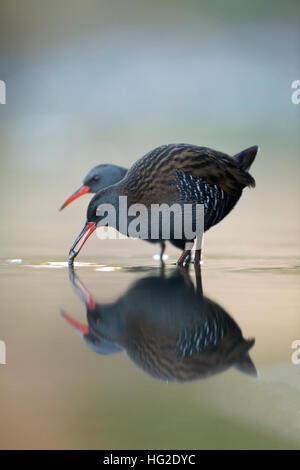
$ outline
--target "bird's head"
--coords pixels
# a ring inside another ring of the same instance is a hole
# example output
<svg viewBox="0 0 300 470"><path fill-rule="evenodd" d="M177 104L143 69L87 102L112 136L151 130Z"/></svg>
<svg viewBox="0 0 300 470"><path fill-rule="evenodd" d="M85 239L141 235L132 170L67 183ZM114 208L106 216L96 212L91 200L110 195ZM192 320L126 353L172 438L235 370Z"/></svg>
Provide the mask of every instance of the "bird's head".
<svg viewBox="0 0 300 470"><path fill-rule="evenodd" d="M60 208L60 212L62 210L73 201L83 195L87 193L96 193L103 189L120 181L124 177L126 173L126 169L115 165L109 164L101 164L91 169L85 177L81 186L64 202Z"/></svg>
<svg viewBox="0 0 300 470"><path fill-rule="evenodd" d="M102 190L95 195L90 202L87 209L87 215L86 222L82 230L75 240L69 252L69 264L72 264L75 258L80 251L87 240L99 225L104 226L109 226L117 228L117 224L119 209L119 196L116 184L107 188Z"/></svg>

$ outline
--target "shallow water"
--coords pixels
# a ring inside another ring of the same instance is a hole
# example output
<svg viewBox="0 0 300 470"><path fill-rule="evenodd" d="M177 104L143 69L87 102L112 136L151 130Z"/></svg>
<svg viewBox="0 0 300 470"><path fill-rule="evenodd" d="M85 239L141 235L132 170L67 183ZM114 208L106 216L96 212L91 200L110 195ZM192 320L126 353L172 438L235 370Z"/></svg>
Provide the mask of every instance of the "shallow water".
<svg viewBox="0 0 300 470"><path fill-rule="evenodd" d="M162 270L154 259L140 256L137 261L115 253L107 263L90 262L83 255L71 273L63 259L3 259L0 268L3 304L1 319L0 339L5 340L7 351L7 365L1 365L0 438L1 448L174 448L299 448L300 415L299 411L300 367L291 363L292 342L300 337L298 278L300 263L293 257L231 257L212 255L204 258L201 275L191 266L189 271L177 271L172 255ZM244 361L249 337L256 341L249 351L250 360ZM87 310L89 317L89 338L84 339L78 328L87 333Z"/></svg>

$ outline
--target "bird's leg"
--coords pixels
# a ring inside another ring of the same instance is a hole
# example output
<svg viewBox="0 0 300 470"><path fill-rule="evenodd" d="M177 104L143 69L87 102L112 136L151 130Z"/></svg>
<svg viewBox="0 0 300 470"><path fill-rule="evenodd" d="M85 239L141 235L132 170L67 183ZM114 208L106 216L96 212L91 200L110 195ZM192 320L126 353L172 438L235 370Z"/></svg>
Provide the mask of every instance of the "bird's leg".
<svg viewBox="0 0 300 470"><path fill-rule="evenodd" d="M200 266L201 262L201 249L196 249L195 251L195 255L194 262L195 266Z"/></svg>
<svg viewBox="0 0 300 470"><path fill-rule="evenodd" d="M191 251L192 250L183 250L183 251L177 262L177 266L182 266L180 267L184 266L184 262L186 258L187 258Z"/></svg>
<svg viewBox="0 0 300 470"><path fill-rule="evenodd" d="M186 258L185 261L185 265L187 266L191 263L192 257L192 253L190 252Z"/></svg>
<svg viewBox="0 0 300 470"><path fill-rule="evenodd" d="M195 253L194 264L199 266L201 263L201 253L203 242L203 233L199 236L197 236L196 241Z"/></svg>
<svg viewBox="0 0 300 470"><path fill-rule="evenodd" d="M196 293L201 295L202 297L203 293L202 284L201 269L201 265L199 264L195 264L194 268L195 268L196 286Z"/></svg>
<svg viewBox="0 0 300 470"><path fill-rule="evenodd" d="M185 261L188 256L190 255L192 247L193 247L194 242L192 241L187 241L185 244L185 248L182 253L177 262L177 266L184 266Z"/></svg>
<svg viewBox="0 0 300 470"><path fill-rule="evenodd" d="M166 245L167 244L163 241L161 241L160 244L161 249L160 252L160 261L163 261L163 256L165 251Z"/></svg>

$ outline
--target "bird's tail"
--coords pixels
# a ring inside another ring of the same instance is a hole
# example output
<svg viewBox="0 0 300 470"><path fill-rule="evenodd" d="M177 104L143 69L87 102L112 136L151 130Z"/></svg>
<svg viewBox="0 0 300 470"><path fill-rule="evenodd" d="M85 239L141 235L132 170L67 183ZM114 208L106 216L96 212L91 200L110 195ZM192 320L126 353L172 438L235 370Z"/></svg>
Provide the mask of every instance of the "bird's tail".
<svg viewBox="0 0 300 470"><path fill-rule="evenodd" d="M252 339L246 340L240 345L240 355L234 366L239 371L251 376L256 377L258 374L257 370L249 355L248 351L250 350L255 343L255 339L253 337Z"/></svg>
<svg viewBox="0 0 300 470"><path fill-rule="evenodd" d="M249 170L249 169L253 162L259 150L259 146L253 146L244 150L233 156L233 157L236 161L241 169L245 171Z"/></svg>

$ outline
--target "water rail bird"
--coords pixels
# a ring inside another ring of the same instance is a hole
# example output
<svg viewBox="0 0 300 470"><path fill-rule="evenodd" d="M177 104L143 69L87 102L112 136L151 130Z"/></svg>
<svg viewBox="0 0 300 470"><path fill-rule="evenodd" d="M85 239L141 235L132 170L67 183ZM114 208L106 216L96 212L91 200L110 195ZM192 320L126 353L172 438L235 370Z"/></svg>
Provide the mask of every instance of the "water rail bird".
<svg viewBox="0 0 300 470"><path fill-rule="evenodd" d="M248 171L255 158L258 151L257 145L250 147L233 156L205 147L187 144L171 144L158 147L146 154L133 164L122 180L100 191L93 197L88 206L86 223L70 249L69 256L70 265L89 237L96 229L103 218L99 213L99 206L110 204L115 208L117 215L114 229L121 230L118 215L120 211L120 196L125 196L129 207L135 204L144 205L151 215L151 208L156 205L166 204L170 207L174 204L181 206L190 205L194 207L199 204L204 205L204 231L219 223L233 208L241 196L243 189L248 186L255 187L255 181ZM186 244L177 263L182 266L190 254L192 246L194 240L187 239L183 234L181 240L177 240L174 234L174 227L174 220L169 239L173 241L180 241ZM201 249L196 246L195 257L195 264L200 263ZM195 210L192 212L193 224L197 223ZM160 227L159 238L163 240L162 232ZM149 241L158 241L152 239L150 234Z"/></svg>

